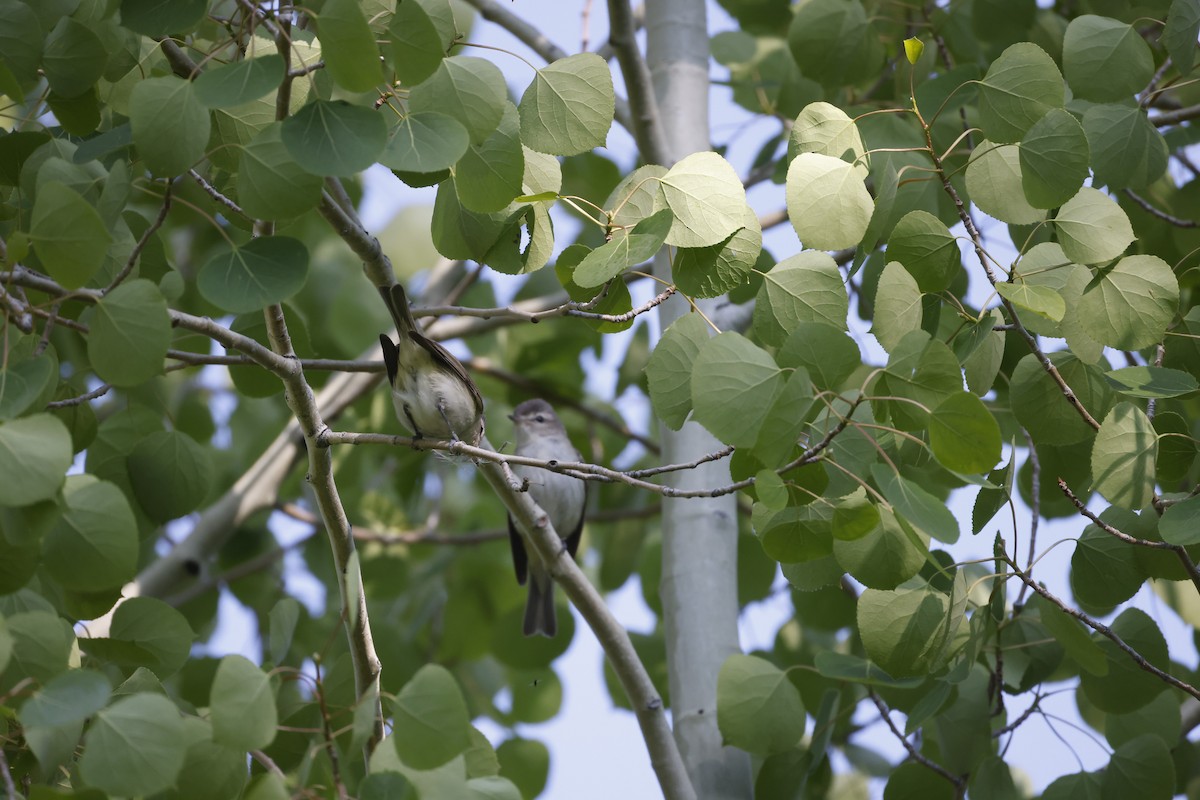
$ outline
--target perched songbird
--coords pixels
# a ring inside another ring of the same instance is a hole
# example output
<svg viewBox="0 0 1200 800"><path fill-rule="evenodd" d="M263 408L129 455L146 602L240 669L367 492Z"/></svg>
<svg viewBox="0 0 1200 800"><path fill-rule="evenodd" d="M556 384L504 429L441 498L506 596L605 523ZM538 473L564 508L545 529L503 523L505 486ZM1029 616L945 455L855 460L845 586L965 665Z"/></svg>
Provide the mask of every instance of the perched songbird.
<svg viewBox="0 0 1200 800"><path fill-rule="evenodd" d="M395 323L399 342L395 345L385 333L380 338L396 412L402 426L415 436L456 440L475 446L479 444L484 428L484 403L480 392L460 362L443 346L423 335L413 319L404 290L399 283L379 289Z"/></svg>
<svg viewBox="0 0 1200 800"><path fill-rule="evenodd" d="M527 481L529 495L546 514L556 533L563 539L566 550L574 557L580 541L586 501L586 482L564 474L530 466L513 465L513 473ZM548 461L575 461L581 458L571 443L564 427L551 406L544 400L532 399L518 405L511 416L514 428L517 455ZM537 634L553 637L557 629L555 612L553 582L545 564L536 552L528 553L523 539L510 514L508 522L513 558L518 582L529 587L522 632L527 636Z"/></svg>

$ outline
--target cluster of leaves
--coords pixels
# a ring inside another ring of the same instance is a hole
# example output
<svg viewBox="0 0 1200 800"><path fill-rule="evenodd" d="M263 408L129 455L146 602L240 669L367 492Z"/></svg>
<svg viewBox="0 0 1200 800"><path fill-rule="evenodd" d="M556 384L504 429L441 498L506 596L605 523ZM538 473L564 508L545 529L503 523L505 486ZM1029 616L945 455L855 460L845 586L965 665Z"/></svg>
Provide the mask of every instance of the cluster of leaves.
<svg viewBox="0 0 1200 800"><path fill-rule="evenodd" d="M410 187L436 187L426 235L438 254L529 277L527 296L559 291L608 315L630 311L629 273L666 246L679 293L754 303L750 328L714 335L699 313L680 317L649 356L641 328L617 384L642 388L671 429L692 418L735 449L730 468L755 501L739 550L739 602L764 598L780 564L797 608L769 654L732 657L720 674L717 718L727 742L763 758L756 782L762 797L832 792L828 750L839 748L860 775L886 777L888 798L1016 793L996 742L1011 723L1002 696L1038 692L1046 681L1075 681L1082 714L1115 748L1107 769L1060 778L1047 797L1168 797L1200 776L1179 712L1191 671L1171 662L1159 627L1135 607L1093 633L1077 620L1111 614L1151 579L1186 621L1198 625L1187 579L1196 580L1196 401L1200 324L1191 296L1197 193L1166 173L1192 142L1192 74L1200 1L1084 2L1079 9L1038 9L1033 0L964 0L928 10L923 2L725 0L740 28L712 40L740 105L787 121L763 146L754 168L781 183L801 251L775 263L734 167L714 152L621 173L601 154L614 118L629 120L602 57L580 53L534 70L517 104L493 61L462 52L470 21L446 0L324 0L297 17L241 0L0 0L0 87L15 123L0 139L0 195L5 349L0 380L0 694L5 758L20 781L120 795L281 796L297 787L342 786L362 797L534 797L546 783L547 747L514 734L494 750L469 721L483 714L510 728L554 717L563 692L551 665L574 635L569 615L555 641L518 638L521 601L502 543L434 550L417 534L392 545L367 536L358 559L383 669L379 686L364 686L343 641L359 620L309 613L285 585L267 515L306 493L299 475L269 477L257 461L290 418L279 378L242 357L212 356L212 336L267 345L271 313L280 312L299 358L361 358L387 320L370 284L390 278L354 217L355 173L379 163ZM337 488L360 528L401 528L432 514L447 533L500 529L503 512L472 474L442 473L440 497L428 497L428 456L360 447L336 457ZM1019 496L1045 518L1078 514L1053 479L1061 477L1077 499L1107 506L1079 535L1071 569L1072 605L1036 588L1013 548L1029 531L1006 532L986 564L958 563L945 551L962 533L945 500L954 489L977 486L972 534ZM479 378L495 422L527 389L574 400L584 382L578 356L633 318L469 331L472 351L523 377L518 389L498 371ZM604 508L631 510L628 520L588 526L596 582L609 591L636 574L655 613L663 550L639 492L605 486ZM257 480L266 498L191 563L200 590L172 585L113 607L127 582L153 574L167 523L193 514L195 532L212 528ZM255 612L262 632L262 661L187 657L216 628L218 582ZM856 740L854 709L868 701L906 713L913 758L895 768ZM321 535L296 549L329 598L354 589ZM346 429L395 430L384 397L355 399L338 420ZM627 445L620 433L568 418L593 461L608 462ZM424 266L409 217L381 237L406 274ZM995 253L967 213L973 208L1006 226L1016 255ZM665 648L658 632L633 639L665 697ZM850 331L851 299L888 357L870 365ZM394 734L365 761L382 692ZM552 206L584 221L573 242L555 239ZM233 390L183 367L228 364ZM937 42L904 62L902 41L914 32ZM474 285L462 303L494 306L487 284ZM103 636L77 636L70 624L99 617Z"/></svg>

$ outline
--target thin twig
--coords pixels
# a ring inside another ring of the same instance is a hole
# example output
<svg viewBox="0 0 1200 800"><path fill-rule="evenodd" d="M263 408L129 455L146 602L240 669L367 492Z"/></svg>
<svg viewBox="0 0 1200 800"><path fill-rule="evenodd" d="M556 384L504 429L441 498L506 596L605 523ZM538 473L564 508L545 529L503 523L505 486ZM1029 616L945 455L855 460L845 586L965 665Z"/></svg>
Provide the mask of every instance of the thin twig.
<svg viewBox="0 0 1200 800"><path fill-rule="evenodd" d="M318 701L322 724L322 733L330 761L331 775L339 800L348 800L349 795L341 775L340 758L331 725L331 720L321 676L321 658L314 655L315 684L314 693Z"/></svg>
<svg viewBox="0 0 1200 800"><path fill-rule="evenodd" d="M189 169L188 174L209 196L217 202L225 206L238 215L243 217L247 216L239 205L221 192L194 169Z"/></svg>
<svg viewBox="0 0 1200 800"><path fill-rule="evenodd" d="M1151 664L1139 653L1122 639L1110 628L1082 612L1072 608L1040 584L1035 582L1015 564L1008 560L1008 565L1015 575L1032 590L1070 616L1076 619L1111 641L1121 650L1126 653L1139 668L1153 675L1167 684L1183 691L1192 697L1200 700L1200 690Z"/></svg>
<svg viewBox="0 0 1200 800"><path fill-rule="evenodd" d="M17 792L3 748L0 746L0 779L2 779L7 800L19 800L19 796Z"/></svg>
<svg viewBox="0 0 1200 800"><path fill-rule="evenodd" d="M85 394L66 399L48 402L45 408L50 409L64 408L81 405L104 396L113 388L107 384L102 384L100 387Z"/></svg>
<svg viewBox="0 0 1200 800"><path fill-rule="evenodd" d="M1043 369L1057 385L1061 393L1089 427L1099 431L1100 425L1083 405L1056 367L1042 350L1035 337L1021 322L1015 307L1007 298L1000 296L1000 301L1007 311L1012 324L1035 355ZM953 185L933 144L929 127L922 122L927 142L928 154L942 182L944 190L953 201L959 217L968 233L974 249L989 282L995 287L998 280L988 261L988 257L984 251L981 236L962 199Z"/></svg>
<svg viewBox="0 0 1200 800"><path fill-rule="evenodd" d="M914 761L924 766L949 782L954 786L957 796L961 798L965 792L966 782L962 776L956 776L944 767L920 753L908 738L902 733L891 719L889 710L877 693L872 689L868 689L868 694L888 727Z"/></svg>
<svg viewBox="0 0 1200 800"><path fill-rule="evenodd" d="M1179 218L1159 209L1153 205L1147 200L1128 188L1123 190L1124 194L1132 200L1143 209L1152 215L1174 226L1187 229L1200 227L1200 222Z"/></svg>
<svg viewBox="0 0 1200 800"><path fill-rule="evenodd" d="M664 473L688 469L693 469L701 464L722 459L733 454L735 449L732 445L702 456L689 463L668 465L626 472L627 477L642 478Z"/></svg>
<svg viewBox="0 0 1200 800"><path fill-rule="evenodd" d="M121 271L103 291L104 294L108 294L127 278L133 271L144 249L164 223L172 205L172 182L167 182L164 192L162 204L158 214L136 243L126 263Z"/></svg>
<svg viewBox="0 0 1200 800"><path fill-rule="evenodd" d="M1127 534L1102 520L1088 509L1084 503L1075 495L1063 478L1058 478L1057 483L1060 489L1082 515L1090 520L1099 528L1106 533L1128 544L1151 549L1166 550L1174 552L1179 559L1196 589L1200 593L1200 572L1184 546L1166 542L1140 539Z"/></svg>
<svg viewBox="0 0 1200 800"><path fill-rule="evenodd" d="M1165 356L1165 345L1159 342L1156 346L1155 357L1153 363L1153 367L1161 367ZM1156 415L1157 403L1157 398L1151 397L1147 402L1146 416L1152 423Z"/></svg>
<svg viewBox="0 0 1200 800"><path fill-rule="evenodd" d="M1037 453L1032 437L1026 429L1022 428L1022 432L1027 442L1031 476L1030 502L1031 518L1026 572L1031 575L1036 561L1036 543L1040 517L1040 485L1041 471L1040 458ZM1022 584L1015 603L1016 607L1022 605L1027 592L1027 586ZM1012 457L1016 458L1015 447Z"/></svg>
<svg viewBox="0 0 1200 800"><path fill-rule="evenodd" d="M647 163L669 165L671 160L649 69L638 47L635 31L635 19L628 0L608 0L610 31L609 41L620 65L629 96L632 130L642 157Z"/></svg>

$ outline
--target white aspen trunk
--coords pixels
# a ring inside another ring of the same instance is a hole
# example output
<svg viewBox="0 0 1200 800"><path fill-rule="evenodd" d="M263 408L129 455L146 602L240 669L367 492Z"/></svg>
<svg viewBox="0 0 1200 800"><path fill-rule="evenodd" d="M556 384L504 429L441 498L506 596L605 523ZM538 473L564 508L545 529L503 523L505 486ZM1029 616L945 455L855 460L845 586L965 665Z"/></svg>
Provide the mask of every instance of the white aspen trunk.
<svg viewBox="0 0 1200 800"><path fill-rule="evenodd" d="M662 523L664 540L663 569L660 593L663 604L673 730L692 783L699 798L750 798L753 792L748 754L723 745L716 718L716 691L718 671L728 656L740 651L737 627L737 524L735 495L701 499L664 499ZM647 59L670 160L710 149L708 110L709 79L708 74L709 45L705 0L649 0L646 5ZM700 425L690 421L678 433L661 426L664 463L686 463L723 446ZM672 485L685 489L721 486L731 481L727 460L703 464L697 469L673 473ZM686 302L676 296L658 309L663 329L689 309ZM655 264L661 278L670 281L669 266L662 254ZM706 313L710 313L716 301L700 301Z"/></svg>

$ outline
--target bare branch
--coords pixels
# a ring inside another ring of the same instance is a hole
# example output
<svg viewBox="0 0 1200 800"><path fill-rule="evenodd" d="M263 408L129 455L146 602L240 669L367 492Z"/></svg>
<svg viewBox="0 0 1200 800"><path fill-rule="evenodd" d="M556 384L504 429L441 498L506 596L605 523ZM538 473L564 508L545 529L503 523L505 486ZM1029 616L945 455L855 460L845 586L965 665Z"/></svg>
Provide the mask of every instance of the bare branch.
<svg viewBox="0 0 1200 800"><path fill-rule="evenodd" d="M1128 544L1151 549L1168 550L1176 554L1196 589L1200 593L1200 572L1184 546L1158 541L1140 539L1127 534L1102 520L1088 509L1084 503L1075 495L1063 479L1059 478L1056 484L1081 514L1106 533Z"/></svg>
<svg viewBox="0 0 1200 800"><path fill-rule="evenodd" d="M552 526L546 513L537 506L527 492L513 491L499 463L485 463L479 465L480 472L496 492L535 550L594 632L622 685L638 720L652 763L665 797L675 800L694 800L695 794L667 720L663 702L634 648L627 632L608 610L601 597L572 558ZM489 442L485 439L482 444L491 452Z"/></svg>
<svg viewBox="0 0 1200 800"><path fill-rule="evenodd" d="M608 0L610 27L609 41L619 62L627 89L632 120L632 131L642 157L646 162L668 166L671 161L648 66L639 49L636 38L634 15L628 0Z"/></svg>
<svg viewBox="0 0 1200 800"><path fill-rule="evenodd" d="M1008 565L1015 575L1032 590L1070 616L1076 619L1111 641L1121 650L1126 653L1139 668L1153 675L1167 684L1183 691L1192 697L1200 700L1200 690L1151 664L1139 653L1118 636L1112 629L1092 618L1088 615L1069 606L1043 586L1035 582L1016 565L1006 559Z"/></svg>
<svg viewBox="0 0 1200 800"><path fill-rule="evenodd" d="M963 776L956 776L944 767L922 754L897 727L890 717L889 710L877 693L873 689L869 689L868 694L880 713L887 726L915 762L924 766L949 782L955 787L956 795L961 798L964 794L966 789L966 782Z"/></svg>
<svg viewBox="0 0 1200 800"><path fill-rule="evenodd" d="M144 249L150 240L161 227L165 221L171 207L172 197L172 183L168 181L165 188L161 207L159 213L136 243L125 265L104 291L104 295L109 293L128 277L137 264Z"/></svg>
<svg viewBox="0 0 1200 800"><path fill-rule="evenodd" d="M238 204L221 192L194 169L188 169L188 175L214 200L240 216L246 217L245 213Z"/></svg>
<svg viewBox="0 0 1200 800"><path fill-rule="evenodd" d="M1174 226L1182 228L1193 228L1200 227L1200 222L1179 218L1161 210L1156 207L1129 188L1123 190L1124 194L1132 200L1139 206L1153 216L1166 222Z"/></svg>
<svg viewBox="0 0 1200 800"><path fill-rule="evenodd" d="M1094 430L1099 430L1100 425L1087 410L1046 354L1042 351L1036 337L1023 325L1014 305L1002 295L998 298L1007 311L1014 329L1020 334L1043 368L1056 384L1064 397L1086 423ZM945 191L955 204L958 215L969 235L978 258L990 283L995 286L999 280L991 267L983 248L981 236L962 199L953 185L933 144L929 127L922 122L927 142L928 153L941 180Z"/></svg>

